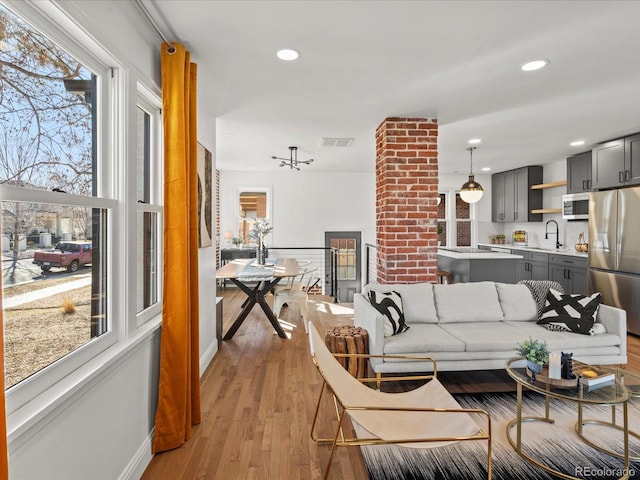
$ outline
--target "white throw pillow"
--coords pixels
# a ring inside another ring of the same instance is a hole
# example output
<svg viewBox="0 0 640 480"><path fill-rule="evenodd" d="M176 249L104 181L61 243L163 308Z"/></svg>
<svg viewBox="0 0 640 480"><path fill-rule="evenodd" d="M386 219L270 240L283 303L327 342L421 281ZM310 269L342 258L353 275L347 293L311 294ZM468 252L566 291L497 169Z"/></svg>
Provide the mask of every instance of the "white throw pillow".
<svg viewBox="0 0 640 480"><path fill-rule="evenodd" d="M396 291L380 292L373 290L369 292L369 299L372 306L383 315L384 321L384 336L389 337L406 331L409 327L406 325L403 311L402 298Z"/></svg>

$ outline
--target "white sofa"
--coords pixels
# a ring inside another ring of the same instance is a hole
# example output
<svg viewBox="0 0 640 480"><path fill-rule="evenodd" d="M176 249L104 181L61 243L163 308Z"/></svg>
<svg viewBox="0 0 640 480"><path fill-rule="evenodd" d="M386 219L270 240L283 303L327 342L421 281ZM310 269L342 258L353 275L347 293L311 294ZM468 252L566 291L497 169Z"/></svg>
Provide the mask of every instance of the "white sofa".
<svg viewBox="0 0 640 480"><path fill-rule="evenodd" d="M592 364L627 364L626 311L613 307L600 304L596 320L605 326L607 332L594 335L552 331L537 323L538 309L532 294L526 285L489 282L472 282L446 285L425 283L389 285L369 284L363 292L354 295L354 324L368 330L370 354L430 356L436 360L439 371L503 369L507 359L514 357L516 344L530 337L546 340L550 351L572 352L575 359ZM396 291L401 295L405 320L410 329L396 335L384 337L384 317L372 306L367 297L369 288L383 292ZM370 359L370 365L376 374L431 371L432 363L411 361L400 359Z"/></svg>

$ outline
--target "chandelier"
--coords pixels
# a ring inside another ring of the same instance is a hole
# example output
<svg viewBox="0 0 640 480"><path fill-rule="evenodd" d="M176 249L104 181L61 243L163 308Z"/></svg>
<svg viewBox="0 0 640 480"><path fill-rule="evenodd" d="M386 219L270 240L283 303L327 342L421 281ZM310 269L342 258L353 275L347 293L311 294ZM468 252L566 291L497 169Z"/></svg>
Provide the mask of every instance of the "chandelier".
<svg viewBox="0 0 640 480"><path fill-rule="evenodd" d="M274 156L270 158L275 159L281 160L280 167L284 167L289 166L290 169L295 169L300 171L299 164L305 164L310 165L314 160L314 158L302 161L299 161L297 157L297 146L290 146L289 148L290 154L290 158L285 158Z"/></svg>

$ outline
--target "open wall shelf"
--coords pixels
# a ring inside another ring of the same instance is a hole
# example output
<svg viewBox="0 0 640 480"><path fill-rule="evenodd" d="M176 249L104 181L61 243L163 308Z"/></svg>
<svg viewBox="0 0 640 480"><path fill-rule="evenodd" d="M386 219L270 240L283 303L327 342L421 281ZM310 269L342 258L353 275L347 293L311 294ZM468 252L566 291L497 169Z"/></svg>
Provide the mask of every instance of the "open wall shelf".
<svg viewBox="0 0 640 480"><path fill-rule="evenodd" d="M553 182L540 184L533 185L530 187L532 190L559 187L565 186L567 185L567 181L566 180L562 180L562 181Z"/></svg>

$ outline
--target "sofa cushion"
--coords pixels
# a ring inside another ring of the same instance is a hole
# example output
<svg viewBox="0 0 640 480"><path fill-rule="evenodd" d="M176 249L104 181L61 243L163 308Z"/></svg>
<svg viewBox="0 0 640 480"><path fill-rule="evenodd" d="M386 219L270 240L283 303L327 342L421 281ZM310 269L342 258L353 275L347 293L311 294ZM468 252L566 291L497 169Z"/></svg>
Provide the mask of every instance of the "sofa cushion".
<svg viewBox="0 0 640 480"><path fill-rule="evenodd" d="M500 303L504 316L504 320L511 321L531 321L538 319L538 312L536 303L530 289L525 285L496 283L496 287Z"/></svg>
<svg viewBox="0 0 640 480"><path fill-rule="evenodd" d="M601 299L601 294L598 292L590 296L578 294L563 294L551 288L547 296L547 301L540 320L536 323L543 324L547 324L551 323L559 325L572 332L590 335L594 335L595 331L593 329Z"/></svg>
<svg viewBox="0 0 640 480"><path fill-rule="evenodd" d="M445 284L434 285L433 290L439 324L452 323L502 321L504 317L494 282L471 282L469 283Z"/></svg>
<svg viewBox="0 0 640 480"><path fill-rule="evenodd" d="M434 303L433 290L433 285L430 283L418 283L416 284L368 284L365 288L365 293L373 290L382 292L395 291L401 295L403 302L404 317L407 323L437 323L438 319Z"/></svg>
<svg viewBox="0 0 640 480"><path fill-rule="evenodd" d="M394 291L382 292L372 290L368 292L371 305L383 315L384 321L384 336L387 337L404 332L410 327L406 326L403 308L402 298L398 292Z"/></svg>
<svg viewBox="0 0 640 480"><path fill-rule="evenodd" d="M517 324L527 324L530 322L512 322L512 324L500 321L492 322L458 323L439 324L445 331L465 344L465 352L514 352L512 356L515 356L515 347L517 342L521 341L521 335L519 329L513 326Z"/></svg>
<svg viewBox="0 0 640 480"><path fill-rule="evenodd" d="M384 350L384 354L414 354L429 355L433 352L463 352L465 348L464 343L451 335L444 330L437 324L414 323L406 333L385 339Z"/></svg>
<svg viewBox="0 0 640 480"><path fill-rule="evenodd" d="M595 354L595 349L602 347L615 347L619 349L621 343L627 340L621 338L618 334L609 332L592 336L588 335L577 334L572 332L552 331L547 330L544 325L540 325L534 322L504 322L504 324L513 326L519 330L519 335L514 337L514 341L519 342L530 337L546 341L548 347L550 351L555 351L574 352L574 358L581 358L576 354L579 349L582 349L590 354Z"/></svg>

